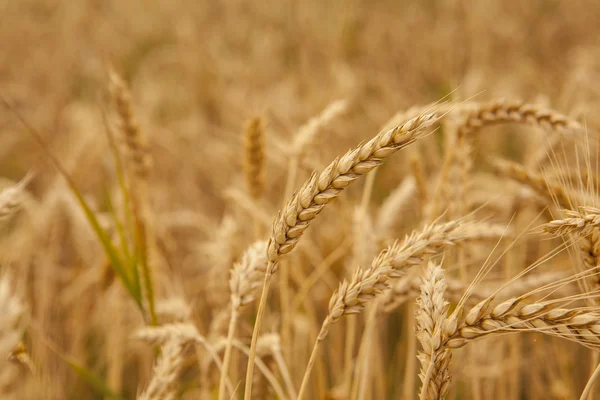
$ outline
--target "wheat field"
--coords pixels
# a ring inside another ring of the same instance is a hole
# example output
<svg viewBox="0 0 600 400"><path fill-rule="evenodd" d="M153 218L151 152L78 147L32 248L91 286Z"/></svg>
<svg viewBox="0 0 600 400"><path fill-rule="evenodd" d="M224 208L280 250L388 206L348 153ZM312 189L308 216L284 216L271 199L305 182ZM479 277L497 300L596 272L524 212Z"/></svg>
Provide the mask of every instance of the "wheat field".
<svg viewBox="0 0 600 400"><path fill-rule="evenodd" d="M491 400L600 399L600 195L598 143L600 126L600 2L589 0L432 0L232 1L0 0L0 351L0 399L281 400L460 399Z"/></svg>

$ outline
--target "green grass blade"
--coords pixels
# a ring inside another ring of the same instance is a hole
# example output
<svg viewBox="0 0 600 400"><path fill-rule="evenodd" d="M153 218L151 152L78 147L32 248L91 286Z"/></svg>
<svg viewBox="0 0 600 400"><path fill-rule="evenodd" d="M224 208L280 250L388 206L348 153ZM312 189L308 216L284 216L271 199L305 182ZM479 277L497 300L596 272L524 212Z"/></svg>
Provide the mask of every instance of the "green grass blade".
<svg viewBox="0 0 600 400"><path fill-rule="evenodd" d="M10 109L19 120L42 149L54 166L67 182L70 190L74 194L94 232L101 243L109 260L115 272L120 278L124 285L136 302L142 311L144 310L141 295L137 293L133 285L130 280L118 253L109 237L107 233L101 226L97 218L83 197L72 178L60 162L50 151L39 133L3 98L2 101L8 109Z"/></svg>

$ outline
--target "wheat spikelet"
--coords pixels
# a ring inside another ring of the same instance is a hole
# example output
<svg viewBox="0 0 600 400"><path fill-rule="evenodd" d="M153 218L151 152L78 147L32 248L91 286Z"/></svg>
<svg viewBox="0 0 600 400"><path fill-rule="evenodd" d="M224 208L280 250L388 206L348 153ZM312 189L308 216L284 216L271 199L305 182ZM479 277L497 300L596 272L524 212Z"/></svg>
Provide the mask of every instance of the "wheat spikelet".
<svg viewBox="0 0 600 400"><path fill-rule="evenodd" d="M233 341L237 327L240 309L255 300L255 290L261 285L263 277L266 271L267 259L266 260L267 241L257 241L247 249L239 263L235 264L231 272L230 284L231 296L231 313L228 331L227 340L223 362L223 372L220 379L219 390L219 400L225 399L225 378L229 371L229 366L231 358L231 353Z"/></svg>
<svg viewBox="0 0 600 400"><path fill-rule="evenodd" d="M315 362L319 345L327 336L331 325L337 322L345 315L357 314L363 311L364 307L377 296L390 287L388 280L401 277L409 267L421 264L425 257L439 254L445 246L451 246L466 238L473 224L462 221L453 221L445 224L433 224L424 227L423 231L414 231L404 239L402 244L397 242L380 253L373 261L370 268L365 270L358 268L355 272L350 282L344 280L332 296L329 303L329 311L322 325L309 360L298 396L300 400L307 389L309 376Z"/></svg>
<svg viewBox="0 0 600 400"><path fill-rule="evenodd" d="M433 114L426 114L413 119L397 127L380 133L366 143L348 152L340 158L336 159L319 174L315 173L287 203L277 216L273 224L273 233L268 246L268 264L253 332L246 376L245 400L249 400L251 396L253 371L257 340L259 335L272 275L277 271L279 258L293 250L304 231L325 206L329 202L334 199L349 185L357 179L382 163L384 159L423 136L427 128L435 123L439 119Z"/></svg>
<svg viewBox="0 0 600 400"><path fill-rule="evenodd" d="M565 135L570 135L584 132L583 126L576 121L554 110L519 101L496 100L491 102L473 105L468 103L463 109L467 110L468 114L464 121L459 128L459 135L469 135L485 126L501 123L512 122L536 125L548 131L553 131Z"/></svg>
<svg viewBox="0 0 600 400"><path fill-rule="evenodd" d="M387 281L392 278L400 278L407 269L423 262L425 257L439 254L445 246L451 246L468 237L470 229L474 224L457 221L453 221L443 224L433 224L425 226L422 231L414 231L401 242L397 241L386 249L379 253L367 270L357 269L350 282L343 281L330 299L328 318L330 323L335 323L344 315L358 313L362 311L366 303L372 300L374 296L389 288ZM327 334L328 330L322 330L321 341Z"/></svg>
<svg viewBox="0 0 600 400"><path fill-rule="evenodd" d="M464 346L470 341L491 333L526 331L539 332L559 337L579 343L587 347L598 349L600 345L600 312L584 309L565 309L554 306L554 302L539 302L524 305L525 296L520 296L505 301L490 309L491 299L487 299L473 308L466 316L461 324L456 324L451 317L448 321L446 332L448 339L445 345L450 348L456 348Z"/></svg>
<svg viewBox="0 0 600 400"><path fill-rule="evenodd" d="M147 139L140 129L139 125L135 117L133 110L131 96L126 84L113 68L109 68L109 91L115 106L115 110L119 117L119 123L127 149L130 163L129 163L136 176L141 179L147 178L151 165L151 158L148 151Z"/></svg>
<svg viewBox="0 0 600 400"><path fill-rule="evenodd" d="M446 287L443 271L440 265L430 262L424 272L422 277L421 294L417 300L418 309L416 313L417 329L417 337L423 349L418 355L421 365L421 371L419 375L423 385L421 389L420 398L432 400L443 399L446 395L450 387L449 367L451 358L450 352L445 348L440 351L443 341L443 324L447 317L448 303L444 298Z"/></svg>
<svg viewBox="0 0 600 400"><path fill-rule="evenodd" d="M585 270L591 270L600 265L600 232L595 228L587 237L583 237L580 243L580 254ZM600 288L600 279L596 276L590 277L592 291ZM596 304L600 303L600 299L594 298L593 300Z"/></svg>
<svg viewBox="0 0 600 400"><path fill-rule="evenodd" d="M244 254L240 262L235 264L231 272L230 284L232 308L239 309L255 300L256 289L260 287L266 270L267 261L266 257L267 241L258 241L251 245Z"/></svg>
<svg viewBox="0 0 600 400"><path fill-rule="evenodd" d="M265 182L265 172L264 127L264 123L260 116L247 121L244 137L244 169L248 191L254 199L260 198L264 190Z"/></svg>
<svg viewBox="0 0 600 400"><path fill-rule="evenodd" d="M458 108L457 112L465 115L456 128L456 142L447 155L438 184L438 189L428 209L429 219L436 216L439 209L439 204L444 196L449 196L453 200L450 204L451 210L450 217L458 218L465 210L460 210L464 201L464 187L467 180L467 176L472 167L473 135L483 127L503 123L524 123L538 126L547 131L554 132L560 136L584 132L583 126L574 120L553 110L519 101L512 101L498 100L493 102L478 104L469 103ZM449 183L453 184L448 187ZM447 182L449 178L451 182Z"/></svg>
<svg viewBox="0 0 600 400"><path fill-rule="evenodd" d="M564 210L564 211L568 218L561 219L552 221L543 225L543 231L560 236L570 233L576 233L582 236L586 236L600 226L600 208L580 206L578 211L572 210Z"/></svg>
<svg viewBox="0 0 600 400"><path fill-rule="evenodd" d="M268 251L272 272L277 270L276 264L280 256L288 253L293 250L303 233L312 221L330 201L337 197L345 188L361 176L369 172L398 150L410 144L421 137L427 128L435 123L438 119L432 114L425 114L388 131L379 134L364 144L348 152L335 160L319 174L315 173L303 185L278 214L273 225L273 232Z"/></svg>
<svg viewBox="0 0 600 400"><path fill-rule="evenodd" d="M177 385L177 381L183 365L183 354L184 347L181 342L171 339L166 342L162 347L162 353L155 366L153 376L145 391L137 396L138 400L171 400L176 398Z"/></svg>

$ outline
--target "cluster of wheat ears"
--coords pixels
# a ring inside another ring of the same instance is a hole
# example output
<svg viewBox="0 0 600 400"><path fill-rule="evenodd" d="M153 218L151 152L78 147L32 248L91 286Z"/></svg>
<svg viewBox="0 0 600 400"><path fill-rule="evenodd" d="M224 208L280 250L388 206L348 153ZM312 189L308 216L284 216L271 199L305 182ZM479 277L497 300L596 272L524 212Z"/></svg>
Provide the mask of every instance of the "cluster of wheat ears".
<svg viewBox="0 0 600 400"><path fill-rule="evenodd" d="M118 371L121 380L138 382L137 399L212 398L246 398L311 399L324 397L362 399L417 394L421 400L459 396L463 386L475 386L472 392L488 398L476 371L481 354L466 351L487 343L478 338L499 336L496 345L510 364L521 356L525 342L503 335L533 333L561 339L535 345L553 354L567 340L589 349L589 357L580 358L587 381L580 398L588 398L599 370L600 316L598 261L600 256L600 210L597 205L597 174L591 163L594 133L575 120L556 111L517 101L475 102L442 102L412 109L394 116L379 133L339 156L300 185L296 183L306 169L307 156L319 131L346 113L347 101L336 101L297 130L289 157L285 201L273 218L271 231L267 234L261 209L268 174L265 120L259 117L248 120L244 131L243 170L247 189L230 192L250 223L243 249L235 256L228 246L236 220L225 220L206 251L214 262L199 281L209 286L201 307L156 287L167 271L161 270L164 228L154 215L149 198L152 157L145 134L137 123L128 87L113 69L108 72L110 102L104 111L106 132L118 183L117 203L105 214L79 188L64 160L57 158L40 133L6 98L2 104L16 116L66 182L72 197L73 217L102 248L106 265L82 280L70 299L99 284L114 301L114 330L124 331L106 343L121 358ZM73 369L93 390L106 397L122 397L102 375L65 351L38 328L8 271L0 279L0 350L20 373L28 372L41 389L51 377L29 349L39 341ZM530 152L524 164L488 156L486 164L495 174L487 176L487 184L513 181L503 196L477 196L475 188L490 190L473 179L475 144L491 125L531 124L545 133L536 151ZM410 157L410 171L380 204L374 218L371 213L376 172L390 157ZM32 207L27 187L37 178L34 170L17 183L0 191L0 219L8 225L19 210ZM365 176L362 196L349 221L316 221L324 208L349 207L341 200L346 189ZM424 172L423 154L408 151L416 142L433 141L442 129L446 142L443 162L437 171ZM126 369L130 340L146 342L153 350L137 362L155 360L149 379L140 378ZM517 398L522 390L519 368L505 371L505 384L493 386L507 398ZM314 254L319 238L308 233L325 229L337 248L322 257ZM394 363L404 378L392 384L384 378L386 365ZM402 238L394 239L395 228L405 217L415 227ZM17 378L9 367L0 371L0 384L10 387ZM341 271L332 269L339 259L347 260ZM194 319L194 313L206 314L210 309L208 320ZM383 348L395 349L399 353L390 359ZM495 358L496 368L502 368L502 358ZM327 283L311 296L322 279ZM309 271L301 263L317 264ZM292 258L290 254L304 252L303 257ZM461 385L454 387L455 373Z"/></svg>

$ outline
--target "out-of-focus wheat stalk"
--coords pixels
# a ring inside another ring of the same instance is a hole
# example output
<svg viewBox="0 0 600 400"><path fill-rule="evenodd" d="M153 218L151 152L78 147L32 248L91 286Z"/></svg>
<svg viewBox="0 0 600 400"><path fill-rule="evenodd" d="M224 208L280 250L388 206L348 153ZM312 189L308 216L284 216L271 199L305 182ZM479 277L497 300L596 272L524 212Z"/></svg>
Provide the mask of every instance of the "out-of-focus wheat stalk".
<svg viewBox="0 0 600 400"><path fill-rule="evenodd" d="M266 258L267 242L263 241L259 241L250 246L244 254L240 262L235 264L232 269L230 281L231 299L231 313L223 362L223 369L221 375L219 387L219 399L222 400L226 398L225 389L225 384L231 358L231 349L238 321L240 310L255 300L255 292L259 288L266 269L267 260Z"/></svg>
<svg viewBox="0 0 600 400"><path fill-rule="evenodd" d="M143 279L143 287L148 305L149 319L152 324L157 324L155 309L153 273L150 263L152 259L150 252L155 250L155 245L150 221L149 207L148 178L152 163L148 147L147 139L141 129L134 115L131 96L128 87L114 69L109 68L109 89L119 121L119 126L122 134L122 138L125 142L129 169L133 172L130 177L130 191L132 200L131 207L131 212L133 216L137 258L138 258Z"/></svg>

